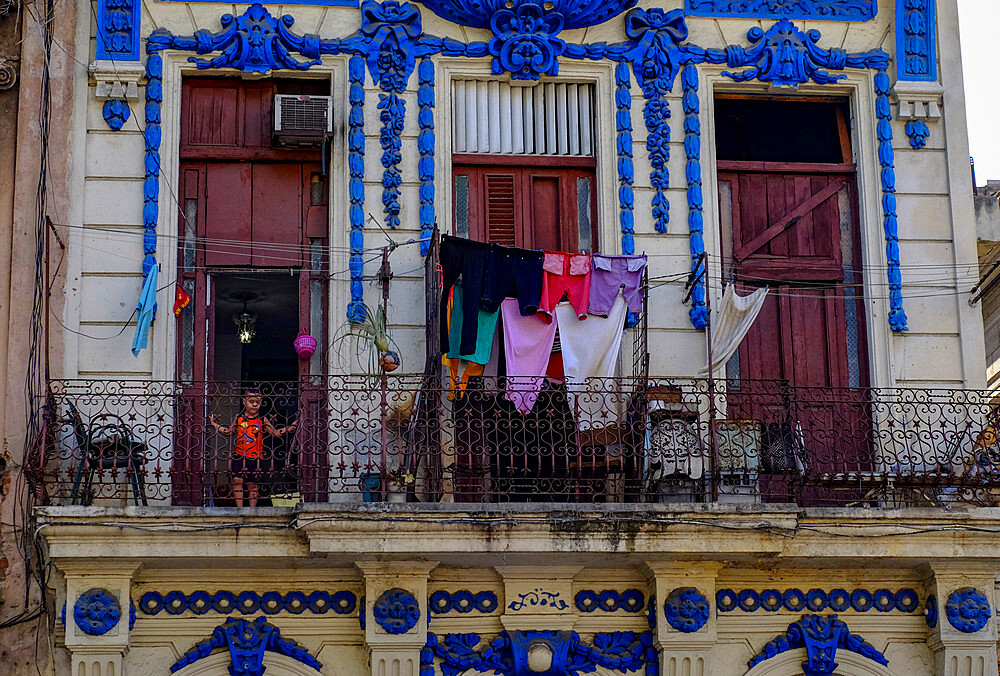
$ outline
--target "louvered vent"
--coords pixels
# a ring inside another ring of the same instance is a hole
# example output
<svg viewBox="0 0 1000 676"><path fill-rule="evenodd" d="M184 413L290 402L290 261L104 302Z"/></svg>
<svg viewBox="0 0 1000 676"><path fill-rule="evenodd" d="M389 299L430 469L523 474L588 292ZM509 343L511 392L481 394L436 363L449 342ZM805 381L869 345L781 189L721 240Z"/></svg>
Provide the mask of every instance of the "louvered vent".
<svg viewBox="0 0 1000 676"><path fill-rule="evenodd" d="M452 84L453 136L453 153L533 155L593 156L593 84L545 83L532 86L522 86L492 81L454 80Z"/></svg>
<svg viewBox="0 0 1000 676"><path fill-rule="evenodd" d="M487 205L487 241L494 243L512 246L516 245L515 224L514 177L510 175L492 175L486 174Z"/></svg>

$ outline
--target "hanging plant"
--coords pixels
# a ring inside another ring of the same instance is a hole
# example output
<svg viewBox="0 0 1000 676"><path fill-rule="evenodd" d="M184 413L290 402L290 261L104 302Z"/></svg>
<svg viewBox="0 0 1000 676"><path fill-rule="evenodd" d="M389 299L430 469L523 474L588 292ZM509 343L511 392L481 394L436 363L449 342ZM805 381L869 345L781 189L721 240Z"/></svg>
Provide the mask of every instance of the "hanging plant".
<svg viewBox="0 0 1000 676"><path fill-rule="evenodd" d="M372 376L377 375L379 371L392 372L401 366L401 360L398 353L398 347L388 334L385 311L381 306L373 310L368 305L363 305L364 319L357 323L346 322L339 327L334 337L332 345L340 359L344 358L346 349L361 363L367 363L367 373Z"/></svg>

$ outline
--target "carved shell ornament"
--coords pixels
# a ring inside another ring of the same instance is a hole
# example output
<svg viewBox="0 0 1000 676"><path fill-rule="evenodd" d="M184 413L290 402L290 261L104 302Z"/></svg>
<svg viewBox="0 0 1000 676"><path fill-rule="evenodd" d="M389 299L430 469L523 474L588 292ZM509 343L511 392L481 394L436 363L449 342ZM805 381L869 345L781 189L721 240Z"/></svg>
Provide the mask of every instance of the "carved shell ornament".
<svg viewBox="0 0 1000 676"><path fill-rule="evenodd" d="M946 606L946 614L950 624L958 630L964 633L972 633L982 630L987 624L991 616L991 610L989 602L985 595L977 589L970 587L964 587L954 591L949 595Z"/></svg>
<svg viewBox="0 0 1000 676"><path fill-rule="evenodd" d="M664 604L664 611L667 622L676 630L686 633L694 633L703 627L709 618L709 603L706 597L693 587L675 588L668 596Z"/></svg>
<svg viewBox="0 0 1000 676"><path fill-rule="evenodd" d="M413 594L403 589L393 588L382 593L375 602L373 606L373 616L376 622L389 634L402 634L407 632L415 626L420 616L419 604Z"/></svg>
<svg viewBox="0 0 1000 676"><path fill-rule="evenodd" d="M78 628L87 635L98 636L105 634L117 625L121 617L121 608L118 600L113 593L105 589L93 588L86 591L79 596L74 604L73 613L74 620Z"/></svg>

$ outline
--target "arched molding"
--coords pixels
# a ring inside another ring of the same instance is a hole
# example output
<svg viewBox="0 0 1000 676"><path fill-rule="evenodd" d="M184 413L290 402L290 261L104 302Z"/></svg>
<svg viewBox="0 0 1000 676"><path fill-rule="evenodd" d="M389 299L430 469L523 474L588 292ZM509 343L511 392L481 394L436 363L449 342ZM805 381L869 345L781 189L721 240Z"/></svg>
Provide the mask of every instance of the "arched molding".
<svg viewBox="0 0 1000 676"><path fill-rule="evenodd" d="M231 663L231 657L228 650L223 650L204 658L173 673L172 676L230 676L229 667ZM268 652L264 654L263 661L267 676L317 676L317 671L287 656L276 653Z"/></svg>
<svg viewBox="0 0 1000 676"><path fill-rule="evenodd" d="M746 672L744 676L803 676L801 664L807 660L806 650L802 647L779 654L772 658L765 660ZM887 667L854 653L845 650L841 650L836 653L837 670L830 676L893 676L893 672Z"/></svg>
<svg viewBox="0 0 1000 676"><path fill-rule="evenodd" d="M624 672L617 670L613 670L599 666L588 676L623 676ZM493 670L484 673L474 669L463 673L461 676L493 676Z"/></svg>

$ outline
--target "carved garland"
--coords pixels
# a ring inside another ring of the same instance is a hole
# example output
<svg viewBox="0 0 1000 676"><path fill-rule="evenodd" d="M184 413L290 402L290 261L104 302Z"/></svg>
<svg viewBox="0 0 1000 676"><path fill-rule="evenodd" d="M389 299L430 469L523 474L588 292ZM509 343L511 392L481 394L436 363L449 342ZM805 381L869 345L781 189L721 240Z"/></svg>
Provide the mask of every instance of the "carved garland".
<svg viewBox="0 0 1000 676"><path fill-rule="evenodd" d="M215 629L209 639L199 642L176 661L170 668L171 674L208 656L219 649L227 648L230 654L231 664L228 672L242 676L262 676L266 669L263 664L264 653L269 651L285 655L320 672L323 665L305 649L294 641L282 638L278 627L271 624L262 616L253 621L242 619L229 618Z"/></svg>
<svg viewBox="0 0 1000 676"><path fill-rule="evenodd" d="M847 625L838 619L836 615L823 616L817 615L803 615L801 619L790 624L785 633L770 641L761 652L748 662L750 669L758 664L790 650L805 648L808 659L801 665L806 676L822 676L833 674L838 665L835 661L837 650L842 648L883 665L889 665L886 657L869 643L860 637L851 633Z"/></svg>
<svg viewBox="0 0 1000 676"><path fill-rule="evenodd" d="M253 73L279 68L306 70L326 54L353 53L349 74L351 82L349 136L351 255L351 300L347 317L352 321L362 320L363 246L363 75L356 59L365 56L371 76L384 92L379 97L383 175L383 205L387 225L399 226L401 134L405 117L404 90L418 58L422 66L418 74L420 213L421 238L426 240L433 226L433 67L429 55L477 57L492 55L494 73L509 72L514 79L534 79L558 72L558 58L617 60L615 102L619 169L619 205L623 253L633 253L633 176L629 89L630 83L622 64L629 63L646 100L643 111L653 190L652 213L656 232L666 232L669 216L669 108L666 97L683 68L690 250L694 267L704 250L700 174L700 138L696 63L714 63L744 70L723 73L737 81L755 80L791 87L810 81L825 85L845 77L827 72L855 68L877 69L876 82L879 145L890 295L889 323L894 331L906 331L906 318L901 299L891 131L888 114L888 54L878 49L858 54L818 47L819 31L802 32L784 18L765 31L756 26L748 32L749 48L731 45L723 49L707 49L687 43L683 10L633 9L625 16L627 43L571 45L557 37L562 30L598 24L628 9L635 0L560 0L544 7L527 0L508 5L497 0L469 5L452 0L430 0L426 6L445 18L466 25L492 28L491 41L466 43L422 34L419 11L408 2L364 0L361 6L362 26L353 36L340 40L292 34L293 17L274 18L261 4L252 4L242 16L222 15L220 33L202 30L189 37L174 36L162 28L152 32L147 43L146 168L144 223L146 230L144 275L155 262L158 191L162 62L158 52L167 49L220 54L211 60L189 59L200 68L234 68ZM689 317L699 330L707 324L703 292L696 291Z"/></svg>

